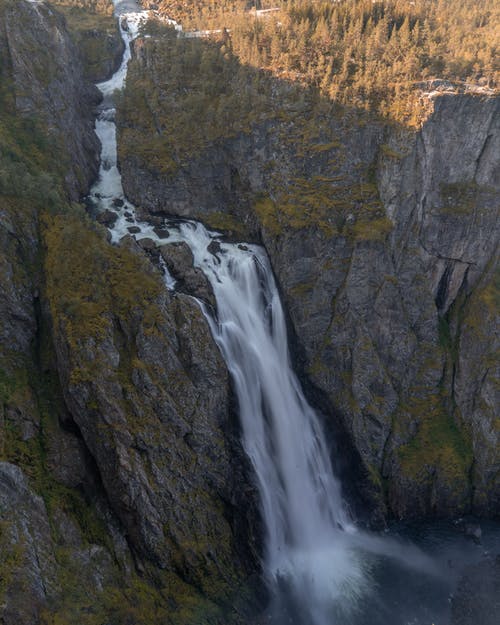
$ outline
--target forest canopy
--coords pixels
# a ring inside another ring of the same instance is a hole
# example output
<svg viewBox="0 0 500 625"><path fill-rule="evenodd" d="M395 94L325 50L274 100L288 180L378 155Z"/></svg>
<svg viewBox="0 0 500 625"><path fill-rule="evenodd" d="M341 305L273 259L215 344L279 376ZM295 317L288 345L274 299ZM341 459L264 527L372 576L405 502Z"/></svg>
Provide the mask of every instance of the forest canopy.
<svg viewBox="0 0 500 625"><path fill-rule="evenodd" d="M435 87L477 91L489 93L498 89L500 73L498 51L500 36L500 3L491 0L341 0L334 2L319 0L261 0L255 8L245 0L200 1L159 0L158 7L160 12L178 20L186 30L222 30L232 52L242 64L265 70L281 78L300 82L319 89L321 94L341 104L368 109L389 117L416 125L421 115L422 93Z"/></svg>

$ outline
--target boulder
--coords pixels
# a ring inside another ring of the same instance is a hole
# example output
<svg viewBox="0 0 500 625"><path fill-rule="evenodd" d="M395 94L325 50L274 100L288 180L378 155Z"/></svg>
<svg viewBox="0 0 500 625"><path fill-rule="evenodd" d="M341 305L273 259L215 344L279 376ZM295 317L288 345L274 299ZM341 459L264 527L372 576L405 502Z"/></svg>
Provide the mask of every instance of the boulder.
<svg viewBox="0 0 500 625"><path fill-rule="evenodd" d="M216 305L215 299L211 285L201 269L194 267L193 262L194 262L193 255L188 245L184 242L176 242L160 246L160 253L170 273L177 280L176 290L192 295L203 300L209 304L215 309Z"/></svg>

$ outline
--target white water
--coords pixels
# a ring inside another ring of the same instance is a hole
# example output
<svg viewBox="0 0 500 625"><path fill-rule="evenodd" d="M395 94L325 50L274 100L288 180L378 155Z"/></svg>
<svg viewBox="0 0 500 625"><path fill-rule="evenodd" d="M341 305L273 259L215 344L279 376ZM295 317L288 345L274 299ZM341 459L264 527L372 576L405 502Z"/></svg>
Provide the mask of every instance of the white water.
<svg viewBox="0 0 500 625"><path fill-rule="evenodd" d="M220 251L215 256L206 249L219 236L195 222L168 222L169 237L160 238L151 225L137 220L134 207L125 199L117 163L116 134L112 93L124 85L130 53L130 42L136 35L144 13L125 11L124 3L114 2L118 13L126 18L129 26L122 34L126 47L122 65L110 80L99 85L105 99L95 127L102 145L100 176L90 195L99 210L113 210L118 218L111 231L112 240L116 242L129 232L130 227L140 230L133 235L138 239L147 237L159 242L185 241L193 252L195 264L203 269L211 284L217 301L217 319L205 312L215 339L224 356L237 392L244 447L251 460L257 479L266 534L263 568L270 588L284 587L304 613L303 621L309 625L330 625L339 621L332 615L352 608L369 590L368 563L373 553L391 553L391 557L408 558L389 543L370 537L355 530L342 499L340 486L333 473L325 438L317 416L306 400L291 366L283 311L268 259L263 249L254 245L239 246L220 241ZM415 551L412 556L422 570L428 567L428 562ZM170 289L175 283L167 273L164 280Z"/></svg>

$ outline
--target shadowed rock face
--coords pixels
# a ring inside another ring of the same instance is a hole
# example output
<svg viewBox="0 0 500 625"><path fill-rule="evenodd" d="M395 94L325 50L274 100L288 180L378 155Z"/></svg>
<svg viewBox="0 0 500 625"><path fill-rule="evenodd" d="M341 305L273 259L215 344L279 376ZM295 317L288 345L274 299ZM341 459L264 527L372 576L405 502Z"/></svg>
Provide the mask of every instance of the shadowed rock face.
<svg viewBox="0 0 500 625"><path fill-rule="evenodd" d="M35 4L24 1L14 3L8 3L0 29L0 38L5 46L6 58L11 70L16 107L20 115L27 118L36 115L46 124L49 136L55 140L55 149L59 152L65 172L65 184L72 200L78 200L98 173L98 143L93 127L92 110L100 98L96 88L84 80L80 57L65 28L65 22L61 15L45 4Z"/></svg>
<svg viewBox="0 0 500 625"><path fill-rule="evenodd" d="M355 116L333 117L321 127L321 150L311 150L306 158L286 137L294 133L292 122L254 124L251 133L218 140L165 177L144 158L122 152L121 167L127 196L141 207L142 217L154 219L163 214L194 216L210 223L214 216L224 212L246 226L247 236L262 240L269 252L291 323L296 362L315 402L327 416L327 425L342 438L343 455L352 457L348 473L356 466L361 475L356 487L371 504L375 518L388 514L398 517L451 515L466 510L493 516L500 512L500 484L498 480L498 426L496 421L494 380L499 377L493 351L498 348L494 299L498 238L498 206L500 159L499 98L468 95L442 95L434 99L432 112L419 132L384 126L379 122L358 123ZM318 217L290 207L291 189L299 176L308 194L316 183L318 205L332 204L331 213ZM154 84L161 85L146 47L138 44L134 71L146 72ZM276 177L281 179L283 189L276 189Z"/></svg>
<svg viewBox="0 0 500 625"><path fill-rule="evenodd" d="M66 31L63 19L46 4L20 2L0 4L0 73L13 110L1 111L15 119L28 119L35 114L57 153L61 171L47 171L62 194L57 208L50 211L29 196L6 197L0 185L0 602L0 619L8 625L62 622L112 622L200 624L206 616L213 623L240 623L250 586L242 589L238 615L233 609L233 594L258 571L259 524L254 491L238 438L227 371L197 303L186 295L170 296L159 274L140 247L128 240L120 249L108 245L103 228L91 224L70 202L85 193L97 172L99 145L93 129L93 110L98 94L83 76L81 63ZM37 165L43 172L47 155L42 144Z"/></svg>
<svg viewBox="0 0 500 625"><path fill-rule="evenodd" d="M209 303L215 310L216 304L212 289L208 280L200 269L193 267L193 255L188 245L182 241L178 243L172 243L161 246L160 253L170 273L178 283L176 289L182 291L200 298Z"/></svg>
<svg viewBox="0 0 500 625"><path fill-rule="evenodd" d="M394 226L389 235L381 240L354 241L344 236L327 239L316 229L271 236L263 230L290 312L299 345L304 349L306 372L312 381L344 415L344 421L367 468L383 477L391 512L400 517L424 514L446 515L470 508L482 514L499 514L498 431L495 425L493 381L497 373L492 363L496 319L493 305L487 303L495 278L498 237L498 178L499 158L498 99L450 96L437 99L434 113L417 135L389 133L385 140L394 149L375 152L378 188L386 213Z"/></svg>
<svg viewBox="0 0 500 625"><path fill-rule="evenodd" d="M201 586L210 576L213 584L230 576L237 577L239 546L234 544L231 520L242 513L235 508L243 480L241 452L231 424L228 373L198 304L191 297L180 295L172 298L165 289L158 288L148 310L138 308L124 313L109 309L98 337L88 338L83 331L77 341L70 321L62 314L54 331L59 372L67 405L97 465L112 506L135 547L162 569L174 567L186 579ZM154 270L144 263L145 278L160 279ZM131 253L142 254L130 240Z"/></svg>

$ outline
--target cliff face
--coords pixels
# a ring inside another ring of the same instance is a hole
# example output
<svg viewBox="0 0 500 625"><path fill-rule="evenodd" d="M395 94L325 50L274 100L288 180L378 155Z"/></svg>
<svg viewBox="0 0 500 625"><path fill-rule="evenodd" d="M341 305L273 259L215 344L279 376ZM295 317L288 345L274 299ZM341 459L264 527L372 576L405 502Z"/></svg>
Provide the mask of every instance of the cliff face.
<svg viewBox="0 0 500 625"><path fill-rule="evenodd" d="M121 164L127 195L140 206L145 218L159 221L164 213L195 216L238 237L260 238L269 252L291 322L297 361L316 403L326 415L326 422L346 444L344 451L362 474L357 486L372 504L375 517L389 513L397 517L454 514L467 511L496 516L499 512L498 441L494 381L498 376L493 355L498 346L495 330L495 290L500 152L499 98L452 94L435 96L432 113L418 133L368 120L354 110L318 119L316 133L305 135L301 119L254 123L250 131L234 137L221 137L164 174L153 159L121 150ZM161 77L155 73L154 53L139 41L132 71L149 78L161 94ZM123 135L131 131L131 116L125 105L120 121ZM145 116L135 113L143 130ZM154 134L158 147L162 139Z"/></svg>
<svg viewBox="0 0 500 625"><path fill-rule="evenodd" d="M98 141L93 130L92 109L98 101L99 95L95 87L82 80L82 62L65 28L64 19L47 5L24 2L5 2L2 24L2 43L4 62L10 69L16 108L20 116L27 118L38 117L46 126L48 136L55 141L54 148L64 160L59 166L65 173L65 183L72 199L77 200L98 173Z"/></svg>
<svg viewBox="0 0 500 625"><path fill-rule="evenodd" d="M498 431L495 425L494 392L495 313L492 298L498 235L498 175L499 160L498 101L458 96L438 97L434 113L418 134L411 136L389 132L376 158L376 178L384 209L394 228L381 240L350 241L341 235L328 240L317 232L285 233L276 240L263 232L289 307L298 340L304 348L308 376L340 409L368 471L375 469L387 494L387 502L394 515L444 514L469 509L486 514L498 514Z"/></svg>
<svg viewBox="0 0 500 625"><path fill-rule="evenodd" d="M0 340L0 619L7 625L79 623L83 625L162 622L175 625L240 622L244 603L251 594L247 580L258 568L254 547L258 539L254 494L237 435L226 368L200 310L190 297L168 295L159 272L131 240L116 249L107 242L105 229L90 221L75 200L85 193L97 172L99 144L93 130L93 109L99 94L84 78L82 62L58 13L43 3L0 2Z"/></svg>

